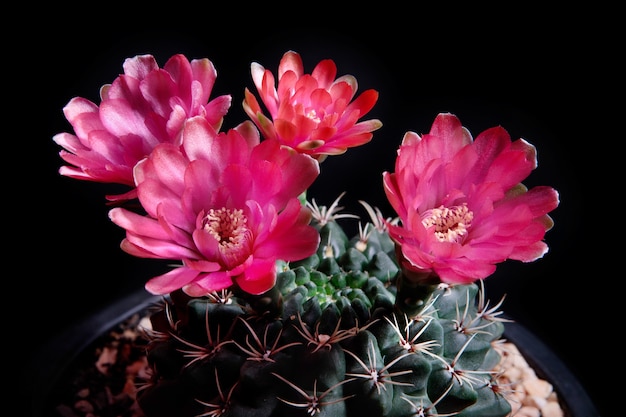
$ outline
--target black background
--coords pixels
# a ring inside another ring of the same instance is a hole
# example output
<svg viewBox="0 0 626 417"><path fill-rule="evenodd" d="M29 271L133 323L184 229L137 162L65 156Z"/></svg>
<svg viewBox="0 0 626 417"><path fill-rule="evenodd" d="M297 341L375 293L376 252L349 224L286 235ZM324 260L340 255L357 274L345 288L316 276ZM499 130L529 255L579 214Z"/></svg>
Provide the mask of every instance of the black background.
<svg viewBox="0 0 626 417"><path fill-rule="evenodd" d="M293 19L285 9L275 13L284 17L268 20L255 10L212 11L172 10L155 19L127 14L120 6L75 17L51 18L43 23L25 22L20 31L5 34L17 53L7 52L4 78L11 112L5 123L14 127L5 138L7 192L3 210L11 212L5 237L10 247L5 280L11 286L5 297L13 306L6 320L20 336L19 350L29 356L76 321L96 311L123 294L142 288L147 279L165 268L157 261L132 258L118 248L124 233L108 220L104 196L112 187L62 177L56 172L62 164L52 135L70 129L61 110L74 95L99 102L98 88L121 74L124 58L150 52L162 66L173 53L184 53L189 59L209 57L219 72L212 96L231 93L234 103L223 124L228 129L246 119L241 107L245 86L255 91L248 69L254 60L275 72L281 55L290 48L302 54L306 73L322 58L335 59L339 74L355 74L360 92L370 88L378 90L381 98L367 118L379 118L384 124L370 143L326 160L310 194L320 204L330 204L342 191L348 191L342 201L345 211L365 215L356 200L363 199L392 216L382 188L382 171L393 170L396 149L405 131L427 132L438 112L454 112L475 136L484 129L500 124L515 138L522 137L537 146L539 165L525 184L554 186L560 193L561 205L552 214L556 226L545 235L551 251L541 260L530 264L507 262L486 280L488 297L497 302L506 293L503 310L542 339L563 360L586 389L600 410L607 410L612 397L607 389L610 367L620 364L609 359L618 329L611 330L614 291L611 235L620 233L619 202L606 191L612 180L602 171L610 154L618 153L624 136L600 131L621 117L611 108L617 89L609 59L617 53L609 24L593 31L588 27L597 17L580 9L575 15L515 8L473 14L471 10L439 10L385 11L336 7L331 10L293 11Z"/></svg>

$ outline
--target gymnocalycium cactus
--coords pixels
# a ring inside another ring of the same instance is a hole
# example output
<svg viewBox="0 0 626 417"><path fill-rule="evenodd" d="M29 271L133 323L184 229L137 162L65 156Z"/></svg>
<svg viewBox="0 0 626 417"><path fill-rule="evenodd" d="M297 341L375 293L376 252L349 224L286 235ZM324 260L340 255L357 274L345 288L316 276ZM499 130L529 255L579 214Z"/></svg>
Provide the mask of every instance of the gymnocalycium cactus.
<svg viewBox="0 0 626 417"><path fill-rule="evenodd" d="M333 215L313 220L322 238L318 251L302 261L280 264L276 286L268 293L255 297L226 290L200 298L189 297L180 292L168 297L152 316L152 329L147 331L148 357L154 372L153 382L140 391L139 404L148 417L185 416L389 416L506 416L511 410L504 396L507 387L498 385L498 375L491 371L500 359L496 345L505 328L500 313L485 300L482 287L475 284L419 287L403 286L399 267L395 259L395 246L378 217L368 222L359 235L349 239Z"/></svg>
<svg viewBox="0 0 626 417"><path fill-rule="evenodd" d="M81 98L72 99L63 111L77 134L61 133L53 139L65 149L59 155L72 166L61 167L60 173L76 179L123 184L131 189L106 198L119 205L108 212L113 223L127 230L121 248L134 256L178 261L171 270L146 282L146 290L164 297L145 332L152 379L138 394L138 402L146 417L233 417L324 416L335 417L506 416L511 410L494 368L499 362L498 344L505 328L497 305L489 305L481 283L506 259L530 262L542 257L549 249L542 239L553 223L548 213L559 205L556 190L543 186L528 189L521 183L537 165L535 147L521 139L513 141L502 127L491 128L474 138L454 114L438 114L428 134L406 133L398 150L394 173L383 172L384 191L397 216L390 219L363 201L370 220L350 239L337 220L353 215L339 213L339 198L328 207L307 201L307 190L317 177L324 159L368 142L382 123L375 119L359 121L375 105L379 93L369 89L356 98L357 80L350 74L337 78L334 61L323 60L307 75L299 54L289 50L280 61L277 83L272 72L253 62L250 73L269 117L246 88L243 108L250 119L229 130L219 131L231 101L229 95L208 101L217 72L208 59L190 61L178 54L160 68L149 54L125 60L124 74L102 89L100 106Z"/></svg>

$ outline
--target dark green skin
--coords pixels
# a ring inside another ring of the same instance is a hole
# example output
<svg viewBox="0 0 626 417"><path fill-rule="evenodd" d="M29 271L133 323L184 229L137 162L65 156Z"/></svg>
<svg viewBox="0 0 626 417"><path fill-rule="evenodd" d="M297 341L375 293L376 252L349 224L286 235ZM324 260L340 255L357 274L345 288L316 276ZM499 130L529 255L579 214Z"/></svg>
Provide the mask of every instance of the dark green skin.
<svg viewBox="0 0 626 417"><path fill-rule="evenodd" d="M153 381L138 393L138 402L147 417L268 417L301 416L338 417L398 417L448 415L467 417L495 417L509 415L511 408L491 371L501 358L493 343L502 337L504 326L494 311L485 312L477 299L481 290L476 284L452 286L413 285L405 280L395 258L395 245L386 232L368 224L370 234L366 242L348 238L337 221L318 226L322 243L316 254L302 261L281 264L276 286L266 294L250 296L233 289L226 302L210 298L190 298L180 292L173 293L152 317L155 335L147 345L149 360L153 370Z"/></svg>

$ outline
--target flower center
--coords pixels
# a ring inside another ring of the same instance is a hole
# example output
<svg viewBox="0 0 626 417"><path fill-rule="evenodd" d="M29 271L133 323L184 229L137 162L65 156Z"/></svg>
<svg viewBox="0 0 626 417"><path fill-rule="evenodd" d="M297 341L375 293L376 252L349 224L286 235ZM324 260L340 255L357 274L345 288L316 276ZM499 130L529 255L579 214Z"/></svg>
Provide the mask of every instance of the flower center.
<svg viewBox="0 0 626 417"><path fill-rule="evenodd" d="M308 109L310 110L306 111L305 116L315 122L318 123L320 122L320 118L319 118L315 109Z"/></svg>
<svg viewBox="0 0 626 417"><path fill-rule="evenodd" d="M441 242L452 242L461 243L466 237L473 218L473 214L468 208L466 203L460 206L445 207L443 206L428 210L422 214L422 224L433 232L436 238Z"/></svg>
<svg viewBox="0 0 626 417"><path fill-rule="evenodd" d="M247 225L247 219L242 210L238 209L232 210L226 208L222 208L217 210L211 208L205 218L204 229L212 235L219 243L222 252L234 250L239 248L247 241L251 234L250 230Z"/></svg>

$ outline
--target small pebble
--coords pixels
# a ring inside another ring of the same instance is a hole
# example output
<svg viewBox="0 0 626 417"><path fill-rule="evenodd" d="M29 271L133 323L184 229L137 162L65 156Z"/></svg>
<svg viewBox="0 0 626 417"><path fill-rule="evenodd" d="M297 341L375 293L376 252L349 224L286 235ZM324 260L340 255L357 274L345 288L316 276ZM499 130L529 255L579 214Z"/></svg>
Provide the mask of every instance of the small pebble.
<svg viewBox="0 0 626 417"><path fill-rule="evenodd" d="M517 417L564 417L564 413L558 401L558 397L549 382L538 377L535 372L529 365L513 343L507 342L497 346L502 358L496 369L501 372L500 384L509 386L513 392L506 396L513 410L511 415Z"/></svg>

